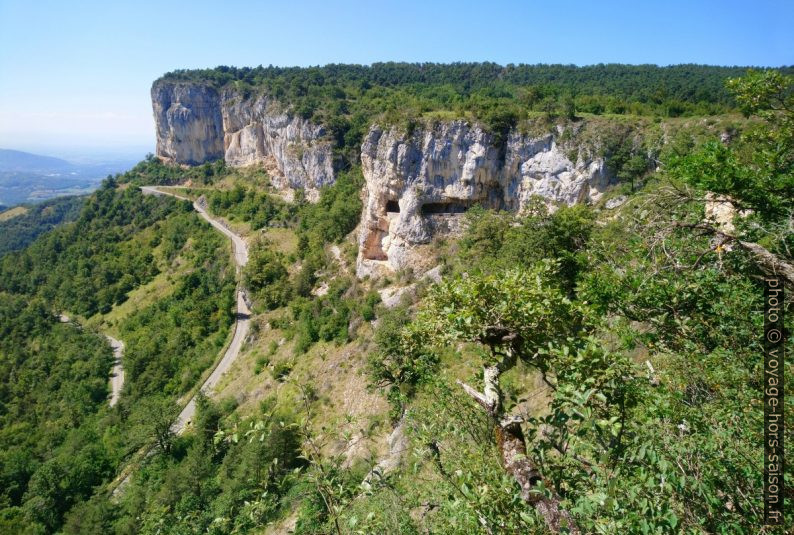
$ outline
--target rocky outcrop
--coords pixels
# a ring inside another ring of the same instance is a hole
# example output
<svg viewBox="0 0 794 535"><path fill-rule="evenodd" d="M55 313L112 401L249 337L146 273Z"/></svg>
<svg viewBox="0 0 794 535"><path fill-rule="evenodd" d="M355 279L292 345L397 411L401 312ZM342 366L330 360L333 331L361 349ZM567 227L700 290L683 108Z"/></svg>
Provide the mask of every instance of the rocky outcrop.
<svg viewBox="0 0 794 535"><path fill-rule="evenodd" d="M223 126L218 93L213 87L198 84L155 83L152 88L152 100L156 129L156 155L165 160L180 164L195 165L222 158L224 154L223 137Z"/></svg>
<svg viewBox="0 0 794 535"><path fill-rule="evenodd" d="M429 243L434 236L458 233L462 229L464 211L476 204L495 209L521 212L535 195L554 205L597 200L612 181L603 158L591 156L572 141L562 142L561 132L536 136L510 131L501 147L481 127L462 121L448 121L417 128L409 136L394 128L371 127L361 147L361 163L365 180L364 207L360 229L357 271L359 277L423 264L415 246ZM208 84L159 80L151 88L157 131L157 156L173 163L193 165L224 158L228 166L263 165L270 174L273 185L287 192L303 188L310 201L317 198L320 187L333 183L332 146L324 127L289 113L273 99L263 94L248 96L229 86L218 91Z"/></svg>
<svg viewBox="0 0 794 535"><path fill-rule="evenodd" d="M316 198L319 188L334 181L331 143L327 140L325 128L288 113L269 97L262 95L246 97L231 87L218 91L206 84L162 81L153 84L152 97L157 133L157 156L167 161L179 164L195 165L223 158L228 166L239 167L259 164L268 168L274 186L285 190L304 189L310 199Z"/></svg>
<svg viewBox="0 0 794 535"><path fill-rule="evenodd" d="M359 276L374 275L384 270L396 270L421 262L415 255L415 246L429 242L434 235L457 233L462 227L464 211L475 204L494 209L522 211L533 196L541 197L551 204L573 204L577 202L596 201L613 181L602 157L586 157L585 151L578 151L577 162L572 162L553 134L535 137L511 131L503 147L496 146L493 137L478 126L471 126L463 121L454 121L418 129L410 135L403 135L396 129L371 128L362 146L362 169L366 181L365 203L360 232L357 272Z"/></svg>

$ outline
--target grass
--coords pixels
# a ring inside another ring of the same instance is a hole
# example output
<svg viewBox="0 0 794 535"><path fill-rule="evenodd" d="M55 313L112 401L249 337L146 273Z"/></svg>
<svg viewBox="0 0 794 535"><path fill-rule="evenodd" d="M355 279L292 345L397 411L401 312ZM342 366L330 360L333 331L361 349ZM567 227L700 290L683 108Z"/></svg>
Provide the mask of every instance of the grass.
<svg viewBox="0 0 794 535"><path fill-rule="evenodd" d="M162 251L163 245L158 245L153 251L153 255L158 266L159 272L151 281L136 288L127 294L127 298L123 303L116 305L106 314L97 314L87 320L85 324L103 331L115 337L120 337L119 327L124 320L137 311L147 307L171 294L175 289L180 278L188 272L188 264L178 255L169 265L164 257ZM128 245L133 248L137 241L146 242L154 236L154 229L148 229L136 236L134 242ZM188 251L192 244L190 237L185 243L183 251Z"/></svg>
<svg viewBox="0 0 794 535"><path fill-rule="evenodd" d="M283 254L288 255L295 253L297 250L298 238L296 233L294 230L286 228L268 228L263 230L262 235L267 239L273 243L275 249Z"/></svg>
<svg viewBox="0 0 794 535"><path fill-rule="evenodd" d="M182 265L177 265L174 270L159 273L154 279L130 292L126 301L113 307L106 315L98 314L89 319L86 324L100 329L115 337L120 337L119 326L125 319L137 311L147 307L160 300L169 296L175 290L178 279L188 270Z"/></svg>
<svg viewBox="0 0 794 535"><path fill-rule="evenodd" d="M0 213L0 222L3 222L25 214L30 210L23 206L18 206L6 210Z"/></svg>

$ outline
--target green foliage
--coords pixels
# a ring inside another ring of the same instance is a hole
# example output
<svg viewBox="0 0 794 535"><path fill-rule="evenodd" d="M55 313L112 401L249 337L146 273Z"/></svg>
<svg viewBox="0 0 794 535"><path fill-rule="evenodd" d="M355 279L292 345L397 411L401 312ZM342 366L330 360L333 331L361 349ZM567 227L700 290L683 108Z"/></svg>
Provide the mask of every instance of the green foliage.
<svg viewBox="0 0 794 535"><path fill-rule="evenodd" d="M23 249L41 235L61 224L76 220L85 201L85 197L62 197L26 207L28 212L5 221L0 221L0 256L7 252Z"/></svg>
<svg viewBox="0 0 794 535"><path fill-rule="evenodd" d="M169 395L182 394L194 385L202 373L214 360L223 344L233 320L234 300L234 281L226 263L221 258L225 248L221 238L205 227L204 249L193 249L197 269L179 281L175 290L171 295L131 315L120 326L121 335L127 346L125 353L125 368L131 397L159 392Z"/></svg>
<svg viewBox="0 0 794 535"><path fill-rule="evenodd" d="M714 249L708 237L670 223L703 221L703 204L685 197L680 182L652 186L612 220L596 226L569 212L556 224L556 231L543 234L551 216L533 207L524 222L503 214L473 210L461 250L466 276L447 280L431 296L413 322L447 347L461 341L487 345L498 355L518 337L521 356L540 371L543 389L505 389L505 405L520 413L528 398L547 397L548 403L528 416L523 427L530 459L575 517L583 533L754 533L762 520L762 461L757 455L763 410L757 391L763 375L760 340L763 292L754 260L741 250ZM504 476L481 409L456 391L449 378L441 374L433 384L425 382L415 398L423 403L412 412L422 474L433 466L435 477L427 487L403 477L408 492L423 492L421 500L437 499L438 514L427 517L423 525L439 531L474 530L485 521L523 532L538 529L534 516L521 501L499 502L488 494ZM728 146L712 143L688 155L691 146L673 154L672 174L699 189L731 195L740 208L750 207L757 212L738 224L742 236L776 236L780 256L791 257L785 244L792 234L784 229L791 197L786 192L792 143L786 132L786 79L766 72L731 84L740 102L761 114L767 123ZM576 251L581 267L569 281L534 263L545 258L564 259L564 251ZM504 495L516 495L517 487L507 479ZM492 517L488 507L499 503L498 513ZM631 151L622 166L631 170ZM647 359L654 369L636 366ZM572 293L554 288L573 285ZM532 281L536 269L547 273ZM458 346L467 356L472 350Z"/></svg>
<svg viewBox="0 0 794 535"><path fill-rule="evenodd" d="M297 255L300 259L300 269L290 276L287 268L291 259L276 251L273 244L265 240L258 241L252 249L250 259L244 271L244 281L257 303L270 310L289 305L291 322L284 326L296 341L295 353L302 354L318 341L348 342L348 328L352 317L360 315L367 321L373 320L379 297L376 293L362 296L359 287L343 276L330 281L327 293L319 298L312 295L319 276L328 265L325 247L339 242L353 230L358 223L361 211L360 188L363 181L359 169L347 173L340 173L335 183L321 190L318 202L313 204L298 200L296 209L298 242ZM236 189L229 192L228 209L233 212L237 210L236 202L246 202L243 190Z"/></svg>
<svg viewBox="0 0 794 535"><path fill-rule="evenodd" d="M557 277L560 284L568 293L572 292L579 274L586 266L585 251L592 228L594 216L593 211L584 205L562 206L550 215L541 200L537 199L528 208L524 216L518 217L512 214L491 212L476 208L468 212L467 231L461 242L462 264L469 270L493 270L518 265L527 267L542 259L555 259L557 263Z"/></svg>
<svg viewBox="0 0 794 535"><path fill-rule="evenodd" d="M364 181L360 169L356 168L350 172L338 174L335 184L321 189L319 201L313 204L303 204L298 212L299 256L303 258L319 255L326 244L338 242L353 230L358 223L361 213L362 205L360 197L360 191Z"/></svg>
<svg viewBox="0 0 794 535"><path fill-rule="evenodd" d="M360 210L360 172L354 168L321 193L320 202L287 209L243 187L217 195L215 209L235 219L298 226L299 254L288 258L265 240L255 245L244 277L253 297L266 308L286 307L267 321L293 339L299 354L318 341L347 342L360 322L378 319L373 345L363 338L372 386L386 389L394 421L400 420L411 443L399 468L363 489L360 484L376 460L352 452L367 426L351 418L332 422L310 385L295 385L300 357L279 358L273 370L281 396L299 386L305 411L301 418L268 399L246 419L234 413L234 401L217 405L200 396L191 432L176 438L170 431L176 398L193 386L224 344L232 318L234 286L226 242L194 215L186 203L146 197L116 182L212 181L225 173L220 162L185 172L150 159L129 175L108 181L88 202L78 218L40 237L25 250L0 259L0 531L44 533L257 533L295 513L297 533L545 533L545 529L504 468L493 419L455 383L458 378L479 389L481 376L468 377L478 365L500 364L504 413L521 416L528 458L544 477L539 492L554 491L585 533L755 533L762 522L762 408L758 393L762 378L762 291L754 258L740 250L726 251L677 222L702 223L704 191L727 194L755 212L737 224L741 238L763 239L783 258L789 258L791 145L788 80L777 73L759 73L729 84L739 106L764 120L727 146L684 139L664 156L669 174L634 194L620 210L600 213L589 207L561 207L551 214L541 202L532 203L521 217L473 208L450 274L415 309L380 310L374 288L346 276L327 252L356 226ZM726 95L700 99L687 80L705 76L697 67L625 69L625 95L583 91L593 75L627 68L500 67L462 64L443 68L404 66L291 70L217 70L217 83L259 84L281 95L307 116L322 115L343 144L337 156L344 161L377 110L411 127L410 114L457 108L485 120L497 135L530 109L554 114L655 112L673 114L733 105ZM115 323L126 345L127 384L118 407L106 406L110 349L100 336L55 319L61 309L89 315L109 309L174 264L183 272L166 295ZM624 181L643 179L649 148L617 128L601 146ZM159 446L142 464L117 504L102 490L133 451L152 442ZM690 96L650 92L633 83L655 75ZM543 73L578 81L571 90L526 82ZM255 348L259 372L279 348ZM699 195L682 202L682 182ZM504 81L485 83L496 72Z"/></svg>
<svg viewBox="0 0 794 535"><path fill-rule="evenodd" d="M360 315L364 321L373 321L376 316L376 307L381 301L380 294L375 291L369 291L364 298L359 310Z"/></svg>
<svg viewBox="0 0 794 535"><path fill-rule="evenodd" d="M374 338L377 349L371 354L368 362L370 378L372 385L379 388L388 388L387 395L392 407L392 419L397 420L402 416L406 403L412 398L418 385L430 378L437 369L439 362L438 354L430 345L427 333L410 324L407 311L403 308L396 308L381 316Z"/></svg>
<svg viewBox="0 0 794 535"><path fill-rule="evenodd" d="M753 72L745 78L730 81L729 86L746 113L759 115L765 122L749 130L742 138L738 144L727 146L715 141L708 143L695 152L671 159L669 169L672 176L682 179L701 189L730 196L740 208L754 210L759 218L768 221L786 217L794 208L794 118L794 97L792 92L794 77L782 75L776 71Z"/></svg>
<svg viewBox="0 0 794 535"><path fill-rule="evenodd" d="M244 270L244 286L253 293L256 299L262 303L266 309L274 309L286 304L290 297L291 289L284 255L272 249L271 244L265 241L260 241L251 250L248 263Z"/></svg>
<svg viewBox="0 0 794 535"><path fill-rule="evenodd" d="M91 421L96 411L104 404L108 393L107 378L111 365L111 350L101 337L60 322L41 299L28 300L22 297L0 293L0 510L22 505L26 521L41 524L49 529L57 528L63 515L72 504L91 495L92 488L111 473L108 455L92 430Z"/></svg>
<svg viewBox="0 0 794 535"><path fill-rule="evenodd" d="M205 193L211 213L250 223L253 229L258 229L270 226L284 226L294 217L294 207L271 194L246 188L239 184L230 190L211 190Z"/></svg>
<svg viewBox="0 0 794 535"><path fill-rule="evenodd" d="M347 169L357 164L362 139L373 122L398 125L409 132L423 116L472 119L481 123L494 134L496 146L504 145L506 130L532 113L544 113L549 119L561 116L573 121L577 110L597 114L623 114L670 117L720 114L735 109L736 103L725 89L724 82L745 72L746 68L691 65L668 66L603 64L581 67L566 65L498 65L493 63L415 64L387 62L368 66L333 64L322 67L300 68L261 67L243 68L220 66L214 69L174 71L163 76L162 81L191 81L237 90L244 99L258 92L266 93L292 109L293 113L326 126L333 142L337 169Z"/></svg>
<svg viewBox="0 0 794 535"><path fill-rule="evenodd" d="M306 464L300 457L300 436L289 413L270 411L242 420L224 413L219 406L203 398L197 405L194 436L187 441L184 455L178 458L154 457L132 481L113 520L117 528L123 530L128 527L141 534L198 532L221 533L241 533L262 528L281 511L281 499L287 496L294 483L295 471Z"/></svg>
<svg viewBox="0 0 794 535"><path fill-rule="evenodd" d="M628 245L617 269L606 229L598 235L600 262L581 282L576 296L596 306L570 303L547 282L553 270L539 266L535 270L452 279L435 291L415 321L434 339L446 344L464 340L496 347L505 344L505 333L518 333L522 356L539 369L550 391L549 408L526 422L529 457L563 498L584 531L608 533L706 531L753 532L763 508L759 498L763 469L752 452L759 440L761 408L756 395L761 371L759 340L761 288L745 275L720 273L716 260L692 271L658 269L668 259L663 253L649 255L642 243L630 242L620 235L611 238ZM484 470L498 455L485 428L471 427L478 420L442 394L449 387L440 382L427 389L434 403L428 412L415 414L423 443L444 445L429 449L426 459L457 498L441 499L439 515L432 522L448 523L475 522L498 502L482 493L499 485L500 467ZM607 350L609 342L630 350L650 348L655 367L662 370L661 386L654 388L635 365L620 352ZM496 522L536 522L520 501L501 503ZM683 260L700 244L671 238L665 245ZM470 517L456 505L466 503ZM608 313L609 325L598 317Z"/></svg>
<svg viewBox="0 0 794 535"><path fill-rule="evenodd" d="M299 354L306 352L313 343L320 341L334 341L338 343L348 342L348 329L351 311L349 300L343 298L343 294L349 288L350 280L338 279L330 284L326 295L312 299L298 296L290 302L290 307L294 323L293 329L296 335L296 341L295 352Z"/></svg>
<svg viewBox="0 0 794 535"><path fill-rule="evenodd" d="M141 446L155 440L162 451L173 452L170 430L176 396L185 392L215 358L228 333L234 302L234 280L224 239L197 217L186 203L163 198L144 197L135 188L119 189L115 180L109 180L87 200L78 219L39 237L25 250L6 254L0 262L0 339L0 479L0 515L18 526L26 526L35 532L56 532L66 519L68 532L106 524L115 512L95 490L114 476L121 460ZM125 343L125 389L118 409L107 410L108 379L112 354L104 338L57 320L60 311L88 315L105 312L125 300L128 292L153 279L162 267L178 260L188 273L173 284L173 292L125 317L116 325Z"/></svg>
<svg viewBox="0 0 794 535"><path fill-rule="evenodd" d="M146 155L146 158L123 175L117 175L115 178L132 186L175 185L190 181L196 184L211 185L219 178L226 174L225 162L220 160L188 168L181 167L165 163L151 153Z"/></svg>
<svg viewBox="0 0 794 535"><path fill-rule="evenodd" d="M153 245L141 243L134 238L144 229L152 226L175 208L182 209L172 201L143 197L137 190L116 190L114 181L107 181L85 204L80 218L74 223L62 226L43 236L26 249L16 254L5 255L0 261L0 289L8 292L41 296L49 300L55 310L66 310L86 316L109 311L111 307L124 301L129 290L150 280L158 272L152 256Z"/></svg>
<svg viewBox="0 0 794 535"><path fill-rule="evenodd" d="M406 508L432 503L437 510L429 511L423 523L430 533L480 533L485 525L494 533L543 533L533 515L522 503L514 481L505 473L499 462L499 454L494 437L492 424L480 407L476 405L455 385L450 385L442 376L432 379L425 394L407 415L414 455L409 460L419 473L418 477L406 476L397 485L406 485L410 490L397 488L408 501Z"/></svg>

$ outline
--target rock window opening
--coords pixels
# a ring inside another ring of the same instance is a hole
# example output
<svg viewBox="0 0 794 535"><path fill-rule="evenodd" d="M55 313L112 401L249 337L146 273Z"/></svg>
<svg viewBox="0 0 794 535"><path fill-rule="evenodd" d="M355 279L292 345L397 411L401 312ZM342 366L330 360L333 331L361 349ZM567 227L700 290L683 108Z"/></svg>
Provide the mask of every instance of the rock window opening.
<svg viewBox="0 0 794 535"><path fill-rule="evenodd" d="M428 203L421 206L421 215L448 214L460 214L466 212L469 208L468 204L457 202L450 202L446 203Z"/></svg>

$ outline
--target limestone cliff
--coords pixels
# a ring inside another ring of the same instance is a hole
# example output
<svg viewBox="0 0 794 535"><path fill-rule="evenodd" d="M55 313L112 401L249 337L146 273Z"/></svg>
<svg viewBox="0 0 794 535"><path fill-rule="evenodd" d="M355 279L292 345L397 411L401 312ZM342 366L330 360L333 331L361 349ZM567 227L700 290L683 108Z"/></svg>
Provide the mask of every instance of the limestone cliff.
<svg viewBox="0 0 794 535"><path fill-rule="evenodd" d="M246 97L231 87L218 91L206 84L162 81L155 82L152 88L152 98L157 134L157 156L167 161L180 164L194 165L222 158L231 166L236 167L258 164L266 166L270 172L275 186L287 190L304 188L309 198L315 198L319 188L333 182L332 149L324 128L285 112L271 99L263 95Z"/></svg>
<svg viewBox="0 0 794 535"><path fill-rule="evenodd" d="M223 126L218 92L209 86L198 84L156 83L152 88L152 100L156 129L156 154L163 159L174 163L195 165L224 157L223 134Z"/></svg>
<svg viewBox="0 0 794 535"><path fill-rule="evenodd" d="M396 128L371 127L361 146L361 163L365 180L364 205L359 236L358 275L363 276L420 264L415 246L430 242L434 236L458 233L462 224L464 212L475 203L490 208L521 212L535 194L554 204L595 201L613 181L603 158L591 156L568 137L568 142L561 142L560 132L536 136L511 131L499 147L491 134L464 121L448 121L417 128L408 136ZM275 186L289 191L302 187L310 200L316 199L320 188L333 182L332 147L324 128L287 112L268 95L245 96L231 86L218 90L202 83L159 81L151 88L157 131L157 156L175 163L193 165L221 158L230 166L265 165Z"/></svg>
<svg viewBox="0 0 794 535"><path fill-rule="evenodd" d="M455 233L460 229L463 214L472 204L480 204L488 208L521 211L532 196L537 195L552 203L570 204L596 200L613 181L602 157L586 157L586 151L578 151L577 162L571 161L552 133L537 138L510 131L504 147L497 147L492 136L478 126L471 126L461 120L418 129L410 135L402 135L394 128L372 127L363 143L361 156L363 173L366 181L365 203L359 240L358 276L375 275L384 270L394 270L420 263L413 250L416 245L429 242L434 235Z"/></svg>

